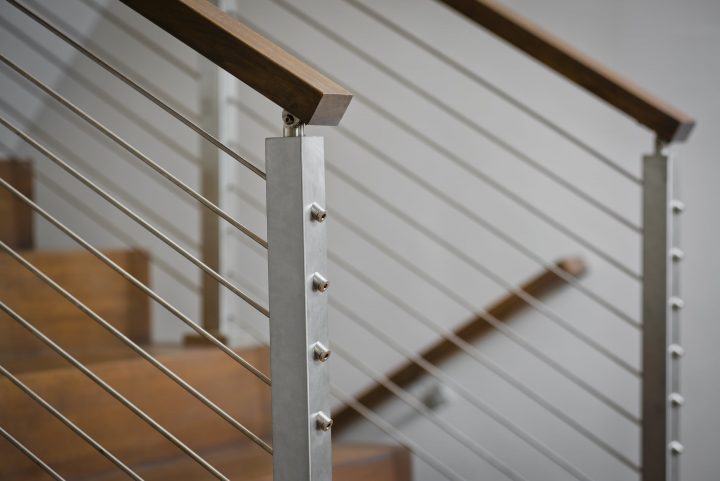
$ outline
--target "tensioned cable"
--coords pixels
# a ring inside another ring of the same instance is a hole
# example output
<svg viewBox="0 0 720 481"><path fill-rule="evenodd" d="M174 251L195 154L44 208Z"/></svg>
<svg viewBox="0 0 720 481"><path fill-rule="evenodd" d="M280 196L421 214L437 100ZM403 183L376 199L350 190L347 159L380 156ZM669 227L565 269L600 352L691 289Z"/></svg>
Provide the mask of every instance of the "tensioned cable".
<svg viewBox="0 0 720 481"><path fill-rule="evenodd" d="M239 154L231 149L190 119L177 111L146 89L85 47L55 27L48 21L15 0L6 0L6 1L81 53L142 95L169 114L201 136L223 152L239 162L261 178L265 179L265 173L256 166L246 160Z"/></svg>
<svg viewBox="0 0 720 481"><path fill-rule="evenodd" d="M639 466L602 439L547 400L524 384L503 368L482 354L477 348L453 333L446 334L444 330L434 330L445 339L464 352L481 365L515 388L554 416L617 460L634 471L639 471ZM372 326L369 322L349 309L331 296L328 302L333 307L352 320L363 326ZM254 244L248 243L245 238L239 238L251 251L260 256L262 255ZM240 194L241 190L232 190L254 207L254 199ZM333 219L338 220L338 212L334 210ZM267 295L258 295L257 290L253 289L259 297L267 297ZM240 282L242 279L236 278Z"/></svg>
<svg viewBox="0 0 720 481"><path fill-rule="evenodd" d="M155 225L170 233L179 241L189 248L200 249L198 242L166 219L144 205L136 199L134 195L127 191L125 187L118 185L97 168L83 159L72 150L65 146L45 130L40 128L24 115L0 97L0 109L8 113L22 124L31 126L29 130L39 135L47 145L52 146L57 153L81 166L90 177L96 179L98 183L108 186L134 208L140 211ZM71 117L69 121L73 122L77 120ZM186 196L177 198L187 200Z"/></svg>
<svg viewBox="0 0 720 481"><path fill-rule="evenodd" d="M486 361L476 348L428 317L363 273L330 250L328 250L328 258L365 284L377 293L426 326L484 365ZM484 319L489 321L509 338L554 370L620 415L635 424L639 424L639 419L624 408L584 380L521 338L515 336L513 332L508 330L499 320L488 313L484 313L486 317ZM235 191L253 207L260 211L264 210L261 205L251 197L243 195L241 191Z"/></svg>
<svg viewBox="0 0 720 481"><path fill-rule="evenodd" d="M639 329L641 324L630 316L580 283L577 279L556 266L547 264L543 258L465 206L421 178L398 162L387 156L359 137L341 127L337 127L336 130L367 150L373 153L389 165L418 184L503 241L510 245L540 266L549 270L632 327ZM326 167L329 172L333 173L352 185L360 192L385 208L397 213L409 223L413 225L418 224L415 220L404 214L392 204L373 192L333 164L327 164ZM230 102L236 108L251 116L253 120L271 130L271 126L261 115L234 98Z"/></svg>
<svg viewBox="0 0 720 481"><path fill-rule="evenodd" d="M20 42L34 51L46 61L62 71L75 82L129 119L160 142L168 147L177 154L197 166L198 160L193 153L186 149L160 129L116 99L87 79L83 75L61 62L52 52L4 18L0 16L0 24L6 30L20 40Z"/></svg>
<svg viewBox="0 0 720 481"><path fill-rule="evenodd" d="M638 232L642 231L639 227L618 213L611 209L555 173L514 146L488 130L457 110L452 108L432 93L409 80L373 57L348 40L294 6L282 0L272 0L277 4L345 48L402 84L406 88L419 95L457 120L473 130L535 170L545 176L605 214L631 230Z"/></svg>
<svg viewBox="0 0 720 481"><path fill-rule="evenodd" d="M481 85L487 90L494 94L567 140L625 178L637 184L641 184L642 180L570 132L491 82L463 65L411 32L357 0L343 0L353 6L398 35L419 47L471 80Z"/></svg>
<svg viewBox="0 0 720 481"><path fill-rule="evenodd" d="M458 211L542 267L545 267L592 300L631 326L637 329L640 325L637 321L605 299L583 285L565 271L554 266L547 266L543 258L495 226L461 203L451 197L409 169L393 159L350 130L343 127L337 127L336 131L350 139L364 149L372 153L385 163ZM256 121L269 127L259 114L248 108L236 99L229 101L238 109L251 114ZM351 183L369 197L373 198L382 205L388 205L389 203L353 179ZM332 164L327 164L327 170L343 175L341 170ZM448 155L452 155L449 151Z"/></svg>
<svg viewBox="0 0 720 481"><path fill-rule="evenodd" d="M13 318L27 327L29 331L86 376L155 430L203 467L215 477L224 481L229 481L227 478L195 452L133 403L99 377L82 363L29 323L6 306L4 303L0 302L0 308Z"/></svg>
<svg viewBox="0 0 720 481"><path fill-rule="evenodd" d="M144 481L141 477L95 440L34 391L21 381L3 366L0 364L0 373L32 399L60 421L88 444L130 477L137 481ZM7 314L22 324L29 324L3 302L0 301L0 308ZM48 466L44 463L38 465L44 469ZM45 469L50 474L54 471ZM34 462L36 458L31 458Z"/></svg>
<svg viewBox="0 0 720 481"><path fill-rule="evenodd" d="M389 336L373 326L349 309L338 303L330 303L333 307L362 326L365 330L418 366L435 378L442 384L448 387L469 403L539 452L562 469L578 480L590 481L589 477L552 449L515 424L460 384L443 371L426 360L403 347ZM393 380L386 376L387 381ZM398 388L402 387L393 382Z"/></svg>
<svg viewBox="0 0 720 481"><path fill-rule="evenodd" d="M103 190L32 138L7 121L4 117L0 116L0 122L28 143L34 148L114 206L165 243L167 245L180 254L262 314L269 318L269 311L253 299L231 283L227 279L205 264L142 218L112 196Z"/></svg>
<svg viewBox="0 0 720 481"><path fill-rule="evenodd" d="M533 296L524 291L518 289L495 272L473 259L472 264L487 277L499 285L515 294L548 319L602 355L622 369L635 376L639 376L640 372L635 368L605 347L580 331L569 322L552 311L543 303ZM395 206L383 200L382 203L385 209L400 217L420 231L440 244L447 249L453 249L461 254L466 262L469 257L447 241L405 214ZM327 164L327 169L344 179L349 177L331 164ZM508 335L507 328L498 323L497 329ZM526 343L526 350L531 346ZM352 184L357 187L357 181Z"/></svg>
<svg viewBox="0 0 720 481"><path fill-rule="evenodd" d="M168 49L165 49L141 30L132 26L119 16L112 12L112 10L103 8L95 2L88 0L78 0L90 9L92 9L110 23L127 35L127 36L136 40L145 48L154 53L159 57L168 62L187 75L195 80L200 80L201 74Z"/></svg>
<svg viewBox="0 0 720 481"><path fill-rule="evenodd" d="M114 224L90 209L48 176L39 171L34 171L33 174L36 179L50 191L59 197L76 211L81 212L89 219L96 224L122 242L129 248L135 248L137 244L136 240L128 235ZM182 285L189 290L194 291L198 291L198 286L184 275L167 262L156 256L151 259L151 262L175 281Z"/></svg>
<svg viewBox="0 0 720 481"><path fill-rule="evenodd" d="M391 438L407 449L415 456L427 464L436 471L450 481L469 481L462 477L423 448L413 441L399 430L373 412L339 389L331 383L330 388L331 395L336 399L348 405L360 415L366 419ZM243 328L257 341L266 346L269 346L269 341L265 340L262 334L256 328L245 321L237 319L233 316L230 320Z"/></svg>
<svg viewBox="0 0 720 481"><path fill-rule="evenodd" d="M632 279L641 280L641 275L635 272L594 244L557 221L527 201L444 147L429 138L417 129L393 114L383 107L354 90L353 96L356 102L363 102L370 108L387 118L399 127L430 147L461 168L480 180L484 182L517 204L569 238L583 246ZM317 67L314 63L301 55L291 47L279 41L266 31L262 29L246 18L236 12L237 16L254 29L258 31L293 55L301 59L310 66Z"/></svg>
<svg viewBox="0 0 720 481"><path fill-rule="evenodd" d="M218 415L253 442L272 455L272 448L258 436L205 396L149 353L79 300L31 263L20 256L16 251L6 248L7 252L24 267L46 284L54 289L68 301L114 336L190 394Z"/></svg>
<svg viewBox="0 0 720 481"><path fill-rule="evenodd" d="M390 391L399 399L416 411L478 457L484 460L508 478L517 481L527 481L527 479L491 453L462 431L442 419L438 414L434 412L415 396L409 393L390 380L384 375L376 373L363 361L334 342L333 349L336 354L349 361L351 365L367 376L374 382L380 384Z"/></svg>
<svg viewBox="0 0 720 481"><path fill-rule="evenodd" d="M8 442L14 446L51 477L57 481L64 481L66 480L55 471L46 463L36 455L28 448L4 429L0 426L0 435L5 438Z"/></svg>
<svg viewBox="0 0 720 481"><path fill-rule="evenodd" d="M44 218L83 247L100 260L148 296L156 301L177 318L197 332L201 336L217 347L267 385L271 384L270 379L247 361L177 309L151 289L129 273L74 232L21 193L0 177L0 185L6 189ZM0 247L12 254L14 251L0 240ZM21 257L15 253L13 257L22 262Z"/></svg>
<svg viewBox="0 0 720 481"><path fill-rule="evenodd" d="M204 206L262 246L267 248L267 242L256 234L233 218L223 210L183 182L109 129L71 102L7 58L4 54L0 53L0 60L28 81L73 112L132 155L192 197Z"/></svg>
<svg viewBox="0 0 720 481"><path fill-rule="evenodd" d="M537 301L536 298L498 277L497 280L489 275L488 276L512 294L517 296L527 303L538 312L550 320L580 341L596 351L625 371L634 376L640 376L639 371L607 348L570 325L570 323L564 320L551 311L545 308L541 301ZM497 330L501 332L507 337L519 344L521 337L499 321L497 324L491 323ZM346 261L338 256L334 256L334 261L342 266ZM527 341L523 340L522 343L527 350L532 345ZM483 264L475 263L479 266L491 273ZM362 275L363 279L370 280L370 277ZM373 283L377 288L382 287L377 283Z"/></svg>
<svg viewBox="0 0 720 481"><path fill-rule="evenodd" d="M77 199L69 192L50 177L40 171L31 171L28 165L28 169L36 179L49 190L66 202L75 210L83 213L86 217L121 241L130 248L134 248L137 241L116 226L90 209L87 205L81 202ZM189 290L194 291L198 291L198 286L184 275L168 263L160 258L151 258L151 262L164 272ZM0 147L6 150L8 146L0 141ZM21 166L25 167L22 163Z"/></svg>
<svg viewBox="0 0 720 481"><path fill-rule="evenodd" d="M97 43L93 41L92 36L87 35L79 30L70 23L64 20L45 6L46 2L31 0L27 2L54 22L75 38L80 39L87 44L88 48L92 48L116 65L133 75L133 77L152 87L162 94L157 96L162 98L164 102L187 117L194 119L199 119L200 115L191 108L183 104L181 100L170 94L170 92L164 92L153 79L145 74L143 69L138 70L132 65L123 61L106 49ZM19 3L14 7L20 10L22 8L31 9ZM4 0L10 4L12 0Z"/></svg>

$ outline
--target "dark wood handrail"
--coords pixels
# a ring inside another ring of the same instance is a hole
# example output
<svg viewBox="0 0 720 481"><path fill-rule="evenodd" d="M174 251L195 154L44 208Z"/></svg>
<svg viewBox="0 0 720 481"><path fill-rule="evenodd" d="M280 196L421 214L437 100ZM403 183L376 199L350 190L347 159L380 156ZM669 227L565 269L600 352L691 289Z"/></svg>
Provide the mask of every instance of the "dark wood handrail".
<svg viewBox="0 0 720 481"><path fill-rule="evenodd" d="M687 139L695 123L693 119L682 112L672 107L633 83L583 54L568 44L542 29L525 18L491 0L438 0L485 28L573 82L599 97L638 121L655 132L659 139L666 142L681 141Z"/></svg>
<svg viewBox="0 0 720 481"><path fill-rule="evenodd" d="M233 17L223 12L207 0L120 0L125 4L269 99L298 117L307 124L324 125L338 125L353 96L341 86L272 43Z"/></svg>
<svg viewBox="0 0 720 481"><path fill-rule="evenodd" d="M521 286L521 290L534 297L538 297L566 284L566 281L551 269L547 269ZM486 312L499 320L507 320L525 307L528 303L516 294L510 293L488 308ZM405 387L418 380L428 373L414 361L409 361L386 376L390 381L401 387ZM455 335L467 342L475 341L494 329L479 315L472 318L453 331ZM437 365L459 353L459 348L447 339L443 339L423 351L419 356L431 364ZM356 397L358 402L371 409L376 407L393 397L393 393L381 384L375 384ZM332 416L335 422L333 429L335 433L347 427L359 418L359 414L349 406L344 406ZM582 276L586 270L585 262L579 258L565 258L556 263L556 267L575 278Z"/></svg>

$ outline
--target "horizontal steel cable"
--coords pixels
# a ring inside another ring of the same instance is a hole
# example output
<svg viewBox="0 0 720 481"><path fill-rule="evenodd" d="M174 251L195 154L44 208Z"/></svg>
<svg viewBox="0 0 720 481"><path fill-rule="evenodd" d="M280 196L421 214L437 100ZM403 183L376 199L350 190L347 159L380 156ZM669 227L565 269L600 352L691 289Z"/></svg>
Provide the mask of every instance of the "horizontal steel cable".
<svg viewBox="0 0 720 481"><path fill-rule="evenodd" d="M636 424L640 421L632 414L608 397L543 353L528 342L516 335L498 320L485 315L484 319L490 323L509 338L549 366L554 369L628 420ZM441 237L398 209L391 203L377 197L375 200L387 210L393 213L464 262L474 267L481 272L487 271L487 268L451 244ZM369 277L350 267L354 271L353 275L358 278L412 316L426 323L434 324L434 322L395 296ZM362 192L368 192L367 188L345 174L331 163L327 163L326 167L328 171L338 176ZM520 297L527 301L530 297L526 292L524 296L514 286L504 283ZM626 370L631 374L639 376L640 372L628 364L622 361ZM336 256L337 263L342 266L345 261ZM262 210L262 206L255 204L256 209ZM329 251L329 256L334 255ZM435 326L436 331L440 326Z"/></svg>
<svg viewBox="0 0 720 481"><path fill-rule="evenodd" d="M201 76L200 72L189 65L171 51L161 46L141 30L129 24L119 16L113 13L111 9L103 7L96 2L91 0L78 0L87 7L93 10L104 19L113 25L124 33L129 37L138 41L145 48L149 50L159 57L168 62L194 80L199 80Z"/></svg>
<svg viewBox="0 0 720 481"><path fill-rule="evenodd" d="M91 93L108 105L115 109L153 137L183 158L196 165L199 161L192 152L186 149L164 132L146 119L133 111L120 101L115 98L73 69L68 67L53 53L47 48L4 18L0 16L0 25L11 34L17 38L22 44L28 47L53 66L63 71L66 76L85 90Z"/></svg>
<svg viewBox="0 0 720 481"><path fill-rule="evenodd" d="M216 147L246 167L252 172L264 179L266 174L260 169L246 160L239 154L228 147L189 118L168 105L156 95L149 91L91 51L61 31L39 15L15 0L5 0L9 3L85 56L98 65L142 95L169 114L211 143Z"/></svg>
<svg viewBox="0 0 720 481"><path fill-rule="evenodd" d="M155 430L203 467L215 477L224 481L230 481L226 477L190 448L137 406L126 398L92 371L44 334L18 315L8 308L4 303L0 303L0 308L16 320L21 323L34 335L86 376ZM140 480L142 478L134 478Z"/></svg>
<svg viewBox="0 0 720 481"><path fill-rule="evenodd" d="M77 165L83 168L87 176L94 178L96 183L104 185L121 197L136 210L141 211L152 225L157 226L173 236L184 245L192 249L200 249L199 243L182 230L170 222L164 217L156 213L141 202L123 186L112 180L103 172L91 163L86 161L61 142L48 133L48 129L42 129L30 119L0 97L0 110L4 111L17 120L19 124L27 125L30 132L37 134L44 142L46 146L52 146L58 157L62 156ZM185 197L177 197L180 199L190 201ZM75 118L70 117L70 122L75 122ZM60 107L52 105L51 109ZM169 191L175 195L176 191Z"/></svg>
<svg viewBox="0 0 720 481"><path fill-rule="evenodd" d="M198 324L185 315L158 294L113 261L43 209L14 188L0 177L0 185L6 189L44 218L87 250L105 264L124 278L149 297L156 301L172 314L212 344L217 347L267 385L271 384L270 379L246 360L220 341ZM0 247L9 253L27 267L27 263L4 242L0 241Z"/></svg>
<svg viewBox="0 0 720 481"><path fill-rule="evenodd" d="M634 471L639 471L638 465L621 453L611 445L600 438L587 428L572 418L559 408L523 383L503 368L486 357L474 346L453 333L439 327L433 330L444 339L451 343L481 365L515 388L559 420L590 441L611 456ZM330 305L361 326L372 326L369 322L350 310L332 297L328 300ZM501 321L485 311L477 313L472 306L463 300L462 305L475 315L495 324L502 325ZM247 195L233 184L230 190L256 209L262 209L255 199ZM344 216L335 209L331 217L342 226ZM250 249L258 255L262 255L256 245L245 242L245 238L239 238ZM416 268L406 267L415 273ZM403 265L396 257L388 255ZM633 419L634 424L638 423L637 419ZM373 326L372 331L379 331Z"/></svg>
<svg viewBox="0 0 720 481"><path fill-rule="evenodd" d="M506 187L491 178L480 170L450 151L415 128L377 103L353 90L354 101L366 104L366 105L442 155L473 176L479 179L553 228L594 253L608 263L632 279L641 280L641 275L626 266L621 262L582 236L574 232L547 214ZM314 63L301 55L290 46L279 41L268 32L262 29L246 18L237 13L235 14L254 29L258 31L310 66L317 67Z"/></svg>
<svg viewBox="0 0 720 481"><path fill-rule="evenodd" d="M323 24L293 5L283 0L273 0L275 3L323 34L394 79L408 89L417 94L490 141L516 158L599 210L634 232L641 232L641 228L562 178L503 139L482 127L473 120L449 106L431 92L420 87L373 57L345 38L339 35Z"/></svg>
<svg viewBox="0 0 720 481"><path fill-rule="evenodd" d="M468 481L435 457L381 417L358 402L331 383L330 387L331 395L336 399L346 404L360 415L402 446L409 450L413 455L427 464L444 477L450 481ZM269 343L257 329L256 327L241 319L238 319L233 316L230 320L250 334L255 340L268 347Z"/></svg>
<svg viewBox="0 0 720 481"><path fill-rule="evenodd" d="M69 192L49 176L38 170L33 171L30 167L23 164L18 164L22 167L27 167L27 171L31 173L41 186L42 185L49 191L59 197L76 211L83 213L86 217L116 238L122 242L129 248L136 248L137 241L113 224L93 211L85 204L81 202ZM177 270L172 265L161 259L156 257L151 259L151 262L180 284L192 291L198 291L198 286L183 274ZM9 151L6 145L0 140L0 148Z"/></svg>
<svg viewBox="0 0 720 481"><path fill-rule="evenodd" d="M335 341L332 347L335 353L346 360L354 367L367 376L374 382L381 385L390 391L399 399L455 440L461 445L492 466L509 479L517 481L527 481L527 479L503 462L461 430L449 424L427 406L415 396L409 393L390 380L384 375L376 373L366 363L343 348Z"/></svg>
<svg viewBox="0 0 720 481"><path fill-rule="evenodd" d="M330 250L328 250L328 259L346 271L383 297L415 319L472 357L483 363L482 356L476 348L469 343L419 311L371 278ZM478 314L493 325L510 339L534 356L577 386L635 425L639 424L639 419L606 395L523 339L517 336L498 319L486 312ZM259 211L263 210L262 205L253 198L245 195L238 189L237 193L250 205ZM326 167L333 165L328 163Z"/></svg>
<svg viewBox="0 0 720 481"><path fill-rule="evenodd" d="M267 248L267 242L256 234L233 218L223 210L183 182L102 124L71 102L23 69L0 52L0 60L17 73L74 113L132 155L182 190L211 211L226 221L262 246Z"/></svg>
<svg viewBox="0 0 720 481"><path fill-rule="evenodd" d="M223 419L253 442L272 455L272 448L258 436L205 396L149 353L66 290L31 263L23 258L15 251L5 248L7 252L24 267L46 284L55 290L64 298L119 340L174 382Z"/></svg>
<svg viewBox="0 0 720 481"><path fill-rule="evenodd" d="M576 479L586 481L591 481L589 477L548 446L531 435L492 407L439 368L404 347L381 330L377 328L343 305L337 302L330 304L336 309L359 325L376 338L401 355L407 360L418 366L469 403L519 438Z"/></svg>
<svg viewBox="0 0 720 481"><path fill-rule="evenodd" d="M64 20L54 12L46 7L46 2L33 0L26 0L25 3L32 4L33 8L41 12L49 18L56 24L62 27L68 34L83 41L88 47L93 49L119 67L144 83L152 87L155 91L159 91L158 97L163 99L162 101L189 118L197 119L201 116L190 107L183 105L182 101L174 97L168 92L164 92L162 87L156 84L156 82L144 73L135 68L135 67L124 62L104 48L93 41L92 35L88 35L80 31L70 23ZM18 1L14 7L21 11L26 8L28 12L32 12L29 6L25 6ZM11 5L14 0L4 0ZM49 20L47 24L52 24ZM30 16L27 12L26 15Z"/></svg>
<svg viewBox="0 0 720 481"><path fill-rule="evenodd" d="M0 116L0 123L20 137L35 149L85 185L144 228L206 273L266 317L270 315L268 310L231 283L221 275L191 254L152 225L76 170L28 135L9 122L4 117Z"/></svg>
<svg viewBox="0 0 720 481"><path fill-rule="evenodd" d="M348 138L359 146L375 155L381 160L468 218L542 267L546 268L564 280L587 297L616 316L627 324L637 329L640 327L640 323L623 311L582 284L566 272L556 266L547 265L543 258L455 199L445 193L421 177L411 170L373 146L363 138L352 131L343 127L337 127L336 131ZM256 122L265 124L259 114L248 108L235 98L230 102L237 108L247 113L252 113ZM385 205L389 203L373 193L368 188L363 188L363 193L368 196L376 198L377 202ZM328 163L327 169L342 174L342 170ZM353 178L352 183L359 185Z"/></svg>
<svg viewBox="0 0 720 481"><path fill-rule="evenodd" d="M46 463L7 431L0 426L0 436L4 437L8 442L14 446L35 464L48 474L51 477L57 481L65 481L65 479L61 476Z"/></svg>
<svg viewBox="0 0 720 481"><path fill-rule="evenodd" d="M413 33L357 0L343 0L390 30L414 44L469 79L481 85L487 90L556 133L625 178L637 184L642 184L642 179L636 176L570 132L491 82L441 51Z"/></svg>
<svg viewBox="0 0 720 481"><path fill-rule="evenodd" d="M99 226L126 245L129 248L137 248L137 242L114 224L90 209L87 205L79 201L69 192L54 181L51 178L40 171L34 171L32 174L36 180L48 190L58 196L74 210L82 213L95 224ZM175 281L192 291L196 291L200 288L183 274L177 270L169 263L155 256L149 260L156 266Z"/></svg>
<svg viewBox="0 0 720 481"><path fill-rule="evenodd" d="M78 436L131 478L137 481L143 481L143 479L130 468L74 423L54 407L10 372L4 366L0 365L0 374L4 375L6 378L61 422ZM20 323L35 335L41 334L24 319L7 306L4 302L0 301L0 309L8 315Z"/></svg>
<svg viewBox="0 0 720 481"><path fill-rule="evenodd" d="M548 265L543 258L462 204L446 194L398 162L378 150L361 137L342 127L337 127L336 131L346 136L365 149L377 156L386 163L458 211L490 232L504 242L510 245L541 267L552 272L592 300L609 311L630 326L636 329L640 329L640 323L624 312L583 285L571 275L555 265ZM340 177L346 182L352 185L365 196L370 198L387 210L395 212L409 223L415 226L419 225L414 219L403 213L394 205L375 193L333 164L327 164L327 170ZM252 116L253 120L271 130L270 124L261 115L234 98L231 102L234 107ZM526 298L537 299L525 292ZM480 271L486 275L489 270ZM497 274L492 273L493 276L499 278Z"/></svg>

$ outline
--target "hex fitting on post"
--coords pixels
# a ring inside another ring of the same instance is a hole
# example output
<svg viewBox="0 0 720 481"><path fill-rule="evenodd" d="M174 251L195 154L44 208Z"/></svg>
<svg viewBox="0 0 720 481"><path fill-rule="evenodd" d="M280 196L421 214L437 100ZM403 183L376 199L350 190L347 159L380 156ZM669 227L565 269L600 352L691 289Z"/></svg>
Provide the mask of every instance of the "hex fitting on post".
<svg viewBox="0 0 720 481"><path fill-rule="evenodd" d="M681 298L673 296L669 300L669 304L672 309L678 311L676 310L680 310L685 306L684 302Z"/></svg>
<svg viewBox="0 0 720 481"><path fill-rule="evenodd" d="M315 414L316 424L317 428L323 431L327 432L331 429L333 424L333 420L327 415L321 411Z"/></svg>
<svg viewBox="0 0 720 481"><path fill-rule="evenodd" d="M685 209L685 204L681 201L676 199L671 201L670 205L673 212L673 213L678 214L683 213Z"/></svg>
<svg viewBox="0 0 720 481"><path fill-rule="evenodd" d="M684 446L678 441L674 441L670 442L668 447L671 453L675 455L679 455L683 453L684 449Z"/></svg>
<svg viewBox="0 0 720 481"><path fill-rule="evenodd" d="M684 404L685 400L683 396L679 393L671 393L668 399L671 405L677 407L681 406Z"/></svg>
<svg viewBox="0 0 720 481"><path fill-rule="evenodd" d="M314 359L318 361L323 362L327 361L331 354L331 350L324 345L320 342L316 342L313 346L313 353Z"/></svg>
<svg viewBox="0 0 720 481"><path fill-rule="evenodd" d="M329 281L323 276L319 273L313 273L313 285L314 289L322 293L326 291L329 287Z"/></svg>
<svg viewBox="0 0 720 481"><path fill-rule="evenodd" d="M685 255L683 250L678 247L674 247L670 249L670 256L673 261L677 262L683 259Z"/></svg>
<svg viewBox="0 0 720 481"><path fill-rule="evenodd" d="M316 203L311 204L311 213L312 219L317 222L321 223L325 221L327 216L327 210L322 207Z"/></svg>
<svg viewBox="0 0 720 481"><path fill-rule="evenodd" d="M668 350L670 354L673 358L679 358L683 356L684 354L684 348L681 346L677 344L673 344L669 346Z"/></svg>

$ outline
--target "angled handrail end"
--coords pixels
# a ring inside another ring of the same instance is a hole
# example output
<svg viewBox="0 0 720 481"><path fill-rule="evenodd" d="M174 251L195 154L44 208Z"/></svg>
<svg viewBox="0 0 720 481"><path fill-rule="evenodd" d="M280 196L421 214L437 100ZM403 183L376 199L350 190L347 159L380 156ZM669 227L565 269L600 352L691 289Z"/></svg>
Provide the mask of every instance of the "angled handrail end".
<svg viewBox="0 0 720 481"><path fill-rule="evenodd" d="M588 271L585 261L579 257L567 257L561 259L555 264L555 268L548 268L517 288L534 297L540 297L566 284L567 280L558 274L558 269L574 278L582 277ZM516 293L510 292L486 309L486 313L501 321L506 321L526 307L528 303ZM467 321L453 331L454 335L466 342L473 342L493 330L492 326L485 321L485 315L478 314ZM441 339L417 356L436 366L462 351L454 343L447 339ZM387 375L387 379L401 387L406 387L427 374L423 368L411 360L407 361ZM393 393L381 384L374 384L356 397L356 401L370 409L377 407L393 397ZM345 404L333 416L335 422L333 430L337 434L351 425L360 418L356 410Z"/></svg>
<svg viewBox="0 0 720 481"><path fill-rule="evenodd" d="M492 0L437 0L473 21L563 76L619 109L656 133L657 137L664 142L675 142L687 140L695 124L695 120L679 110L669 105L632 82L585 55L570 45L544 30L524 17Z"/></svg>
<svg viewBox="0 0 720 481"><path fill-rule="evenodd" d="M353 96L344 88L321 73L304 63L206 0L121 0L124 4L163 29L272 101L298 117L305 123L315 125L338 125Z"/></svg>

